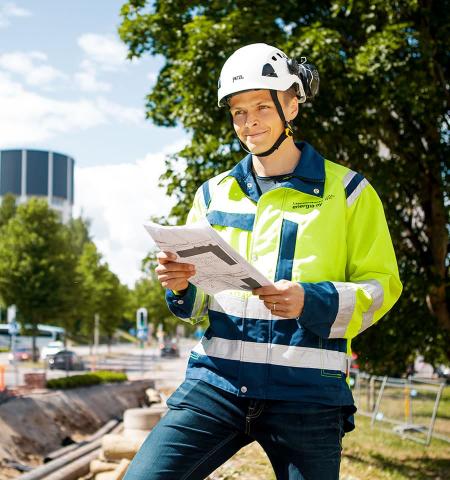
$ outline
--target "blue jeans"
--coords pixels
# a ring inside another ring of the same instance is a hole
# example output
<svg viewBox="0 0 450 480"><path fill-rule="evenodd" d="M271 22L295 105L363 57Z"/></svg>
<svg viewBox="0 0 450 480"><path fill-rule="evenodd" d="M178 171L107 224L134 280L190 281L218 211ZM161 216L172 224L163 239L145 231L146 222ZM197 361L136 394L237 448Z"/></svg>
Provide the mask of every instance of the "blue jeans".
<svg viewBox="0 0 450 480"><path fill-rule="evenodd" d="M343 430L343 418L341 407L307 404L299 402L249 399L236 396L198 380L185 380L168 400L169 411L151 432L130 465L123 480L199 480L205 478L247 444L257 441L265 451L279 480L338 480Z"/></svg>

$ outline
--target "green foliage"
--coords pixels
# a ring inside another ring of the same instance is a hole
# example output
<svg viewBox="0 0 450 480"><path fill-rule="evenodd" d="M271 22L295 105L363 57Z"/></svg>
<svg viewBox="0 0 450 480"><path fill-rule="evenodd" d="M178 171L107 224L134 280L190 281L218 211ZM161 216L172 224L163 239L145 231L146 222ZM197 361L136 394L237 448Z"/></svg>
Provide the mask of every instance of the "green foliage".
<svg viewBox="0 0 450 480"><path fill-rule="evenodd" d="M128 379L126 374L121 372L103 371L96 371L96 372L71 376L49 380L47 382L47 388L52 389L67 389L84 387L107 383L114 383L127 381Z"/></svg>
<svg viewBox="0 0 450 480"><path fill-rule="evenodd" d="M130 0L122 7L119 33L129 50L129 58L150 54L163 56L165 61L155 86L147 98L147 117L156 124L163 126L183 125L192 136L190 145L167 160L167 169L160 181L177 201L172 211L172 221L183 222L196 190L203 181L235 164L243 155L231 130L226 112L216 107L217 80L225 59L239 47L255 42L265 42L279 47L293 57L305 56L317 66L321 76L321 91L314 103L303 104L296 120L297 136L309 142L328 158L362 172L375 187L383 201L397 254L404 292L398 306L378 325L360 337L354 345L358 352L367 355L367 364L378 371L395 366L402 371L417 350L425 354L429 360L436 361L444 355L450 358L450 322L448 310L448 278L449 134L449 56L448 41L450 30L449 1L425 2L415 0L387 1L338 0L309 2L256 0L252 2L207 0L190 2L175 0L156 1Z"/></svg>
<svg viewBox="0 0 450 480"><path fill-rule="evenodd" d="M83 249L76 268L76 275L80 283L79 296L75 309L76 315L80 322L80 333L87 339L91 340L94 324L94 316L98 313L100 320L100 334L106 336L110 341L116 328L121 324L127 301L127 289L120 282L117 276L109 270L108 264L104 262L94 243L88 241L83 245Z"/></svg>
<svg viewBox="0 0 450 480"><path fill-rule="evenodd" d="M49 319L53 319L65 313L70 307L70 294L76 262L75 255L71 254L67 232L59 221L57 214L49 208L45 200L31 199L30 201L19 206L16 213L2 229L2 234L0 238L0 288L1 296L7 305L15 304L25 322L31 326L31 330L34 334L38 323L47 323Z"/></svg>
<svg viewBox="0 0 450 480"><path fill-rule="evenodd" d="M3 196L2 201L0 205L0 229L7 224L10 219L15 215L16 211L16 197L11 194L7 194Z"/></svg>
<svg viewBox="0 0 450 480"><path fill-rule="evenodd" d="M135 283L131 296L130 305L133 312L142 307L147 308L148 314L148 321L153 327L153 332L156 332L159 324L162 324L165 332L173 334L180 321L174 316L171 313L167 307L165 300L165 290L161 285L157 279L154 270L156 263L154 256L150 255L144 260L143 268L145 275ZM186 326L189 331L189 326L187 323Z"/></svg>

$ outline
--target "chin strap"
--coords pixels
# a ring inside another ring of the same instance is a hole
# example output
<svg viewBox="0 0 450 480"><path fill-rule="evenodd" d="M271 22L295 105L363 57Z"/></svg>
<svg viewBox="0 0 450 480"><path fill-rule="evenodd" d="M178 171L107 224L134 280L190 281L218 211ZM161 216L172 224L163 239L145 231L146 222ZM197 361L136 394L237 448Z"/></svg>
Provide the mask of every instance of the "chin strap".
<svg viewBox="0 0 450 480"><path fill-rule="evenodd" d="M284 129L276 141L271 148L264 152L260 153L254 153L249 151L244 143L238 138L240 144L243 150L248 153L259 157L263 157L268 156L278 149L279 147L285 139L293 136L293 129L289 122L286 119L278 97L277 90L269 90L270 94L275 105L279 115L284 125ZM234 129L232 116L230 114L231 123Z"/></svg>

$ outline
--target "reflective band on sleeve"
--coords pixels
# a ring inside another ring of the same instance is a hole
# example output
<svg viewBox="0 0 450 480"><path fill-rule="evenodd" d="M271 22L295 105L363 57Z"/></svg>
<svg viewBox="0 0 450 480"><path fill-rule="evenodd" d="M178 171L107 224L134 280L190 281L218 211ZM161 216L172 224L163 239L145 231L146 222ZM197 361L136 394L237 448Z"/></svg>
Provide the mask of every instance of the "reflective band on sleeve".
<svg viewBox="0 0 450 480"><path fill-rule="evenodd" d="M201 290L197 289L195 300L193 308L191 317L196 319L197 321L201 321L203 317L207 315L208 308L208 295Z"/></svg>
<svg viewBox="0 0 450 480"><path fill-rule="evenodd" d="M353 178L356 174L357 173L351 170L345 175L345 176L343 179L343 185L345 189L349 184Z"/></svg>
<svg viewBox="0 0 450 480"><path fill-rule="evenodd" d="M272 313L257 296L241 297L228 294L225 292L221 292L214 295L211 301L210 310L227 314L235 317L256 319L265 320L271 320L286 319L272 314Z"/></svg>
<svg viewBox="0 0 450 480"><path fill-rule="evenodd" d="M346 373L347 367L347 355L343 352L305 347L263 343L249 342L244 342L240 340L231 340L214 337L210 339L203 337L201 341L194 347L192 351L200 355L206 355L212 357L245 362L276 365L290 367L319 369L340 371Z"/></svg>
<svg viewBox="0 0 450 480"><path fill-rule="evenodd" d="M369 183L364 177L361 182L360 182L349 196L347 199L347 206L350 207L356 200L359 196L363 190Z"/></svg>
<svg viewBox="0 0 450 480"><path fill-rule="evenodd" d="M380 283L376 280L366 280L357 283L361 285L361 287L368 291L371 296L373 301L369 309L363 314L363 318L361 327L359 333L371 326L373 319L374 313L383 305L384 297L384 292L383 288Z"/></svg>
<svg viewBox="0 0 450 480"><path fill-rule="evenodd" d="M344 337L349 323L352 317L356 302L356 293L355 291L357 287L355 284L344 282L332 282L338 292L339 298L339 306L335 321L333 323L330 330L329 338L342 338Z"/></svg>

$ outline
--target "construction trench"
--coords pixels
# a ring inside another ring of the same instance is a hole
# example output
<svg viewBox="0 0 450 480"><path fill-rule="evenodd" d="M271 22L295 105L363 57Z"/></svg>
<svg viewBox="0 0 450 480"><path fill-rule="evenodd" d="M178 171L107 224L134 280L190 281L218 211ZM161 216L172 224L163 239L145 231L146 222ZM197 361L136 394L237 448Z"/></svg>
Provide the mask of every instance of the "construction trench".
<svg viewBox="0 0 450 480"><path fill-rule="evenodd" d="M165 396L154 389L154 380L138 380L121 384L108 384L62 391L50 391L35 393L12 399L0 404L0 480L14 479L27 480L121 480L131 460L150 431L166 411Z"/></svg>

